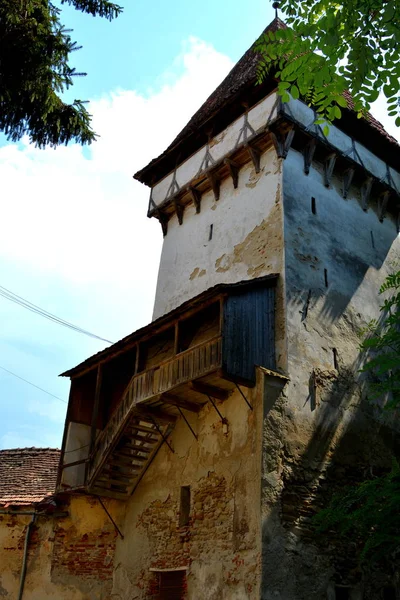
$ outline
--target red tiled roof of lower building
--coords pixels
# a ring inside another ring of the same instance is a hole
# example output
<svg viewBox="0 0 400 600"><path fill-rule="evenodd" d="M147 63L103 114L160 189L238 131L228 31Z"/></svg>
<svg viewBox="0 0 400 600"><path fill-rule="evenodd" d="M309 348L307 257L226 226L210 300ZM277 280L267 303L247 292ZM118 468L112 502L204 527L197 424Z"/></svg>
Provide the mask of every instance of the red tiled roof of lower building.
<svg viewBox="0 0 400 600"><path fill-rule="evenodd" d="M38 448L21 448L0 450L0 505L29 505L41 502L45 498L53 494L55 490L58 466L60 458L60 449Z"/></svg>

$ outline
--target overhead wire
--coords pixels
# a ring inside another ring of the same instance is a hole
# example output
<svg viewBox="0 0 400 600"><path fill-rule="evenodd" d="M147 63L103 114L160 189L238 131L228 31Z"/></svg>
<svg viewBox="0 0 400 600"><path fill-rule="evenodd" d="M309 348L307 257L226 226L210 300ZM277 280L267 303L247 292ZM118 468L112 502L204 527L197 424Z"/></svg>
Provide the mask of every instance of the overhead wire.
<svg viewBox="0 0 400 600"><path fill-rule="evenodd" d="M86 330L63 319L34 304L28 300L16 294L10 290L0 285L0 296L15 303L28 310L58 324L77 332L110 344L113 344L113 342Z"/></svg>
<svg viewBox="0 0 400 600"><path fill-rule="evenodd" d="M1 369L6 372L21 380L30 385L36 388L50 396L54 398L59 400L67 405L67 401L51 393L37 385L22 377L11 371L0 365L0 369Z"/></svg>
<svg viewBox="0 0 400 600"><path fill-rule="evenodd" d="M0 369L8 373L30 385L51 396L56 399L57 399L66 404L67 404L67 401L49 392L43 388L40 387L35 384L11 371L0 365ZM64 453L69 453L77 451L85 448L89 446L91 444L86 444L79 447L64 451Z"/></svg>

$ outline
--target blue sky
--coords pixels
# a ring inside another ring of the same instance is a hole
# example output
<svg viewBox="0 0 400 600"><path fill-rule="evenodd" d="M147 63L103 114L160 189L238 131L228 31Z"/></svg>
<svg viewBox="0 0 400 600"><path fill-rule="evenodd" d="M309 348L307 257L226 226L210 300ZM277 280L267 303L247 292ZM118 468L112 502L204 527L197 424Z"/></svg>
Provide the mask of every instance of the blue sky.
<svg viewBox="0 0 400 600"><path fill-rule="evenodd" d="M84 48L72 56L76 70L88 72L87 78L79 78L67 95L71 98L89 99L95 129L100 135L99 141L86 150L74 145L57 149L36 150L24 140L17 145L3 141L0 145L0 176L2 183L2 214L0 244L0 284L51 312L105 338L115 341L150 321L162 240L158 221L146 219L148 189L132 180L132 174L164 149L272 18L275 14L268 1L252 0L251 9L238 2L204 0L195 3L127 1L124 14L111 23L83 15L67 7L63 9L65 25L74 29L73 36ZM102 343L56 325L0 297L0 365L63 399L68 399L69 382L57 375L104 347ZM0 423L0 448L23 446L60 446L66 405L0 370L0 398L2 419ZM376 114L382 121L385 116L384 109L378 105Z"/></svg>

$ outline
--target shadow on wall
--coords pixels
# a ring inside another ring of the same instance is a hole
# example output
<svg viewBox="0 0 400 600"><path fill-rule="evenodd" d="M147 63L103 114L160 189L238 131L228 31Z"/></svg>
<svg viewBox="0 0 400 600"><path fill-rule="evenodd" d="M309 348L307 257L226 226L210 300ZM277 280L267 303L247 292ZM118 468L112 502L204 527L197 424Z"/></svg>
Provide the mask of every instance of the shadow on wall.
<svg viewBox="0 0 400 600"><path fill-rule="evenodd" d="M338 364L338 369L311 369L308 397L304 397L304 403L310 408L309 419L297 419L287 389L280 394L265 385L265 398L262 494L262 599L303 600L335 600L347 598L351 600L384 600L383 588L395 581L395 572L362 571L358 563L359 547L355 540L340 538L333 533L317 537L312 524L313 515L328 503L333 493L372 475L378 475L390 468L393 455L400 456L400 441L391 425L391 415L382 414L382 403L373 403L367 399L368 387L365 375L358 372L365 357L360 355L349 368Z"/></svg>
<svg viewBox="0 0 400 600"><path fill-rule="evenodd" d="M360 191L354 187L352 199L342 200L339 180L335 180L332 190L327 190L318 180L319 174L316 170L313 180L299 180L300 190L293 189L293 182L288 182L284 197L285 215L285 251L286 273L291 282L287 298L288 303L305 313L322 304L319 317L332 324L340 318L355 295L366 276L374 278L374 271L379 271L387 258L398 235L395 220L390 213L380 223L376 201L365 213L361 207ZM317 199L309 197L310 190L314 190Z"/></svg>

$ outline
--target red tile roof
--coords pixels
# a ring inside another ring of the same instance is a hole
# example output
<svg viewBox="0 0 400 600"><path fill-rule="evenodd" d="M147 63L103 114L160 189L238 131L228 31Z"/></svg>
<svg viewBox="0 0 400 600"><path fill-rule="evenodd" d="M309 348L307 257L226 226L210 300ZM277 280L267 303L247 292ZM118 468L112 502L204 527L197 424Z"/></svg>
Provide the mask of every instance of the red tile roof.
<svg viewBox="0 0 400 600"><path fill-rule="evenodd" d="M41 502L45 497L54 493L56 484L57 472L60 456L60 450L48 448L19 448L15 449L0 450L0 505L29 505Z"/></svg>

